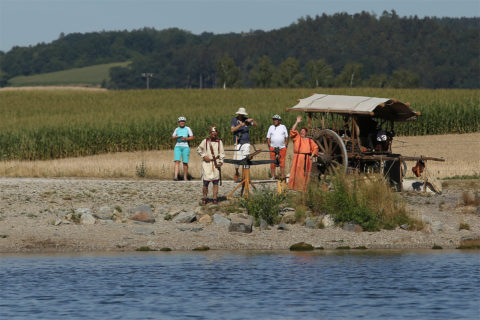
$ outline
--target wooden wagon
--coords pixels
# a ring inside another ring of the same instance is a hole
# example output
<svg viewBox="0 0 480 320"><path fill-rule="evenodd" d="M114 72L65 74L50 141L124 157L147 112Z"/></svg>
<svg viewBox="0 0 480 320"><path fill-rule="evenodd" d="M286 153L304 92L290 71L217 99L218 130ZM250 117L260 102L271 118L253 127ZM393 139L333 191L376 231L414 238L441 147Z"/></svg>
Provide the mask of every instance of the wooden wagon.
<svg viewBox="0 0 480 320"><path fill-rule="evenodd" d="M357 96L314 94L308 98L300 99L297 105L287 109L287 111L302 111L306 113L307 117L308 136L316 142L319 148L319 155L314 161L312 175L318 176L328 173L332 168L341 167L348 172L378 172L386 175L398 191L402 190L403 178L407 169L406 161L416 161L416 165L411 169L418 177L422 176L426 180L425 169L427 161L444 161L444 159L425 156L406 156L391 152L392 140L395 135L394 126L395 122L402 122L415 121L421 113L411 110L409 103L401 102L395 99Z"/></svg>

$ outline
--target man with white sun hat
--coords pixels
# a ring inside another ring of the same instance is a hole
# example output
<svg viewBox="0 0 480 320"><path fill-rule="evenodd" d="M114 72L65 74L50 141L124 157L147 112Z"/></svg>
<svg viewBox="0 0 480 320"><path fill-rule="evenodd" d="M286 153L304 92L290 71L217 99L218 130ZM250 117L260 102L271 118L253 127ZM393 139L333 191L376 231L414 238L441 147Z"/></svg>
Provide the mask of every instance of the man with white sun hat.
<svg viewBox="0 0 480 320"><path fill-rule="evenodd" d="M236 113L236 117L233 118L231 122L231 131L234 136L234 143L235 147L234 160L241 160L247 157L250 153L250 145L249 126L257 126L257 122L252 118L247 118L248 114L245 108L240 107ZM234 181L238 181L239 177L239 165L235 165L235 170Z"/></svg>

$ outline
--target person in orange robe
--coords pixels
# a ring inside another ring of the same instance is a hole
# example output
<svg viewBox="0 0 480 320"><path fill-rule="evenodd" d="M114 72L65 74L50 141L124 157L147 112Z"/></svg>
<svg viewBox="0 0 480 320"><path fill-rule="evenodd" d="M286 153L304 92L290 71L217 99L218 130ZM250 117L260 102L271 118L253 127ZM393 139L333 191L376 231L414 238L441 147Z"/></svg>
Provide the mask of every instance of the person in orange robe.
<svg viewBox="0 0 480 320"><path fill-rule="evenodd" d="M308 129L304 127L299 132L296 130L298 125L302 120L301 116L298 116L296 121L291 130L290 135L294 145L294 153L292 161L291 170L288 185L289 189L301 191L305 191L307 187L309 176L312 166L312 157L316 157L318 154L318 145L311 139L306 137Z"/></svg>

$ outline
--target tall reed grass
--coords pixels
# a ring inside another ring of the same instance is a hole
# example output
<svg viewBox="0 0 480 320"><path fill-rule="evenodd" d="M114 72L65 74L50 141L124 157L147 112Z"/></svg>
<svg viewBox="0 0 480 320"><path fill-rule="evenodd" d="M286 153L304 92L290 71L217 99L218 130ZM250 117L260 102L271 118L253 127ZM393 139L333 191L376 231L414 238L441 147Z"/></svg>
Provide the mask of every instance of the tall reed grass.
<svg viewBox="0 0 480 320"><path fill-rule="evenodd" d="M259 126L251 130L252 142L263 142L273 114L281 114L284 124L290 127L298 114L284 109L296 105L298 99L318 93L374 96L392 98L411 103L412 108L422 113L418 121L397 126L396 130L398 135L415 135L476 132L480 130L480 90L457 90L336 88L332 89L283 89L181 90L140 90L95 92L54 90L48 91L0 91L0 159L49 159L92 155L110 152L170 149L173 145L170 137L177 124L176 120L179 115L187 116L188 124L192 129L198 141L206 135L208 127L213 124L217 125L226 144L233 143L229 125L238 107L245 107L251 117L257 120Z"/></svg>

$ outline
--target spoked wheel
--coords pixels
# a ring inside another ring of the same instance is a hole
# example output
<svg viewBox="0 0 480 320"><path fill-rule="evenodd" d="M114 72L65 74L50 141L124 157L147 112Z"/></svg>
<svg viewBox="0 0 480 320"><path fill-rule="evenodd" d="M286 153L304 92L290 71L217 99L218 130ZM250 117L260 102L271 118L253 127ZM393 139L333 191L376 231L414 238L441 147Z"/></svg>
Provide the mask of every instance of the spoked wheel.
<svg viewBox="0 0 480 320"><path fill-rule="evenodd" d="M322 129L314 133L313 139L319 147L319 154L316 161L314 163L312 171L312 175L318 176L324 174L330 174L338 168L341 167L346 172L348 164L348 157L344 142L337 133L329 129Z"/></svg>

